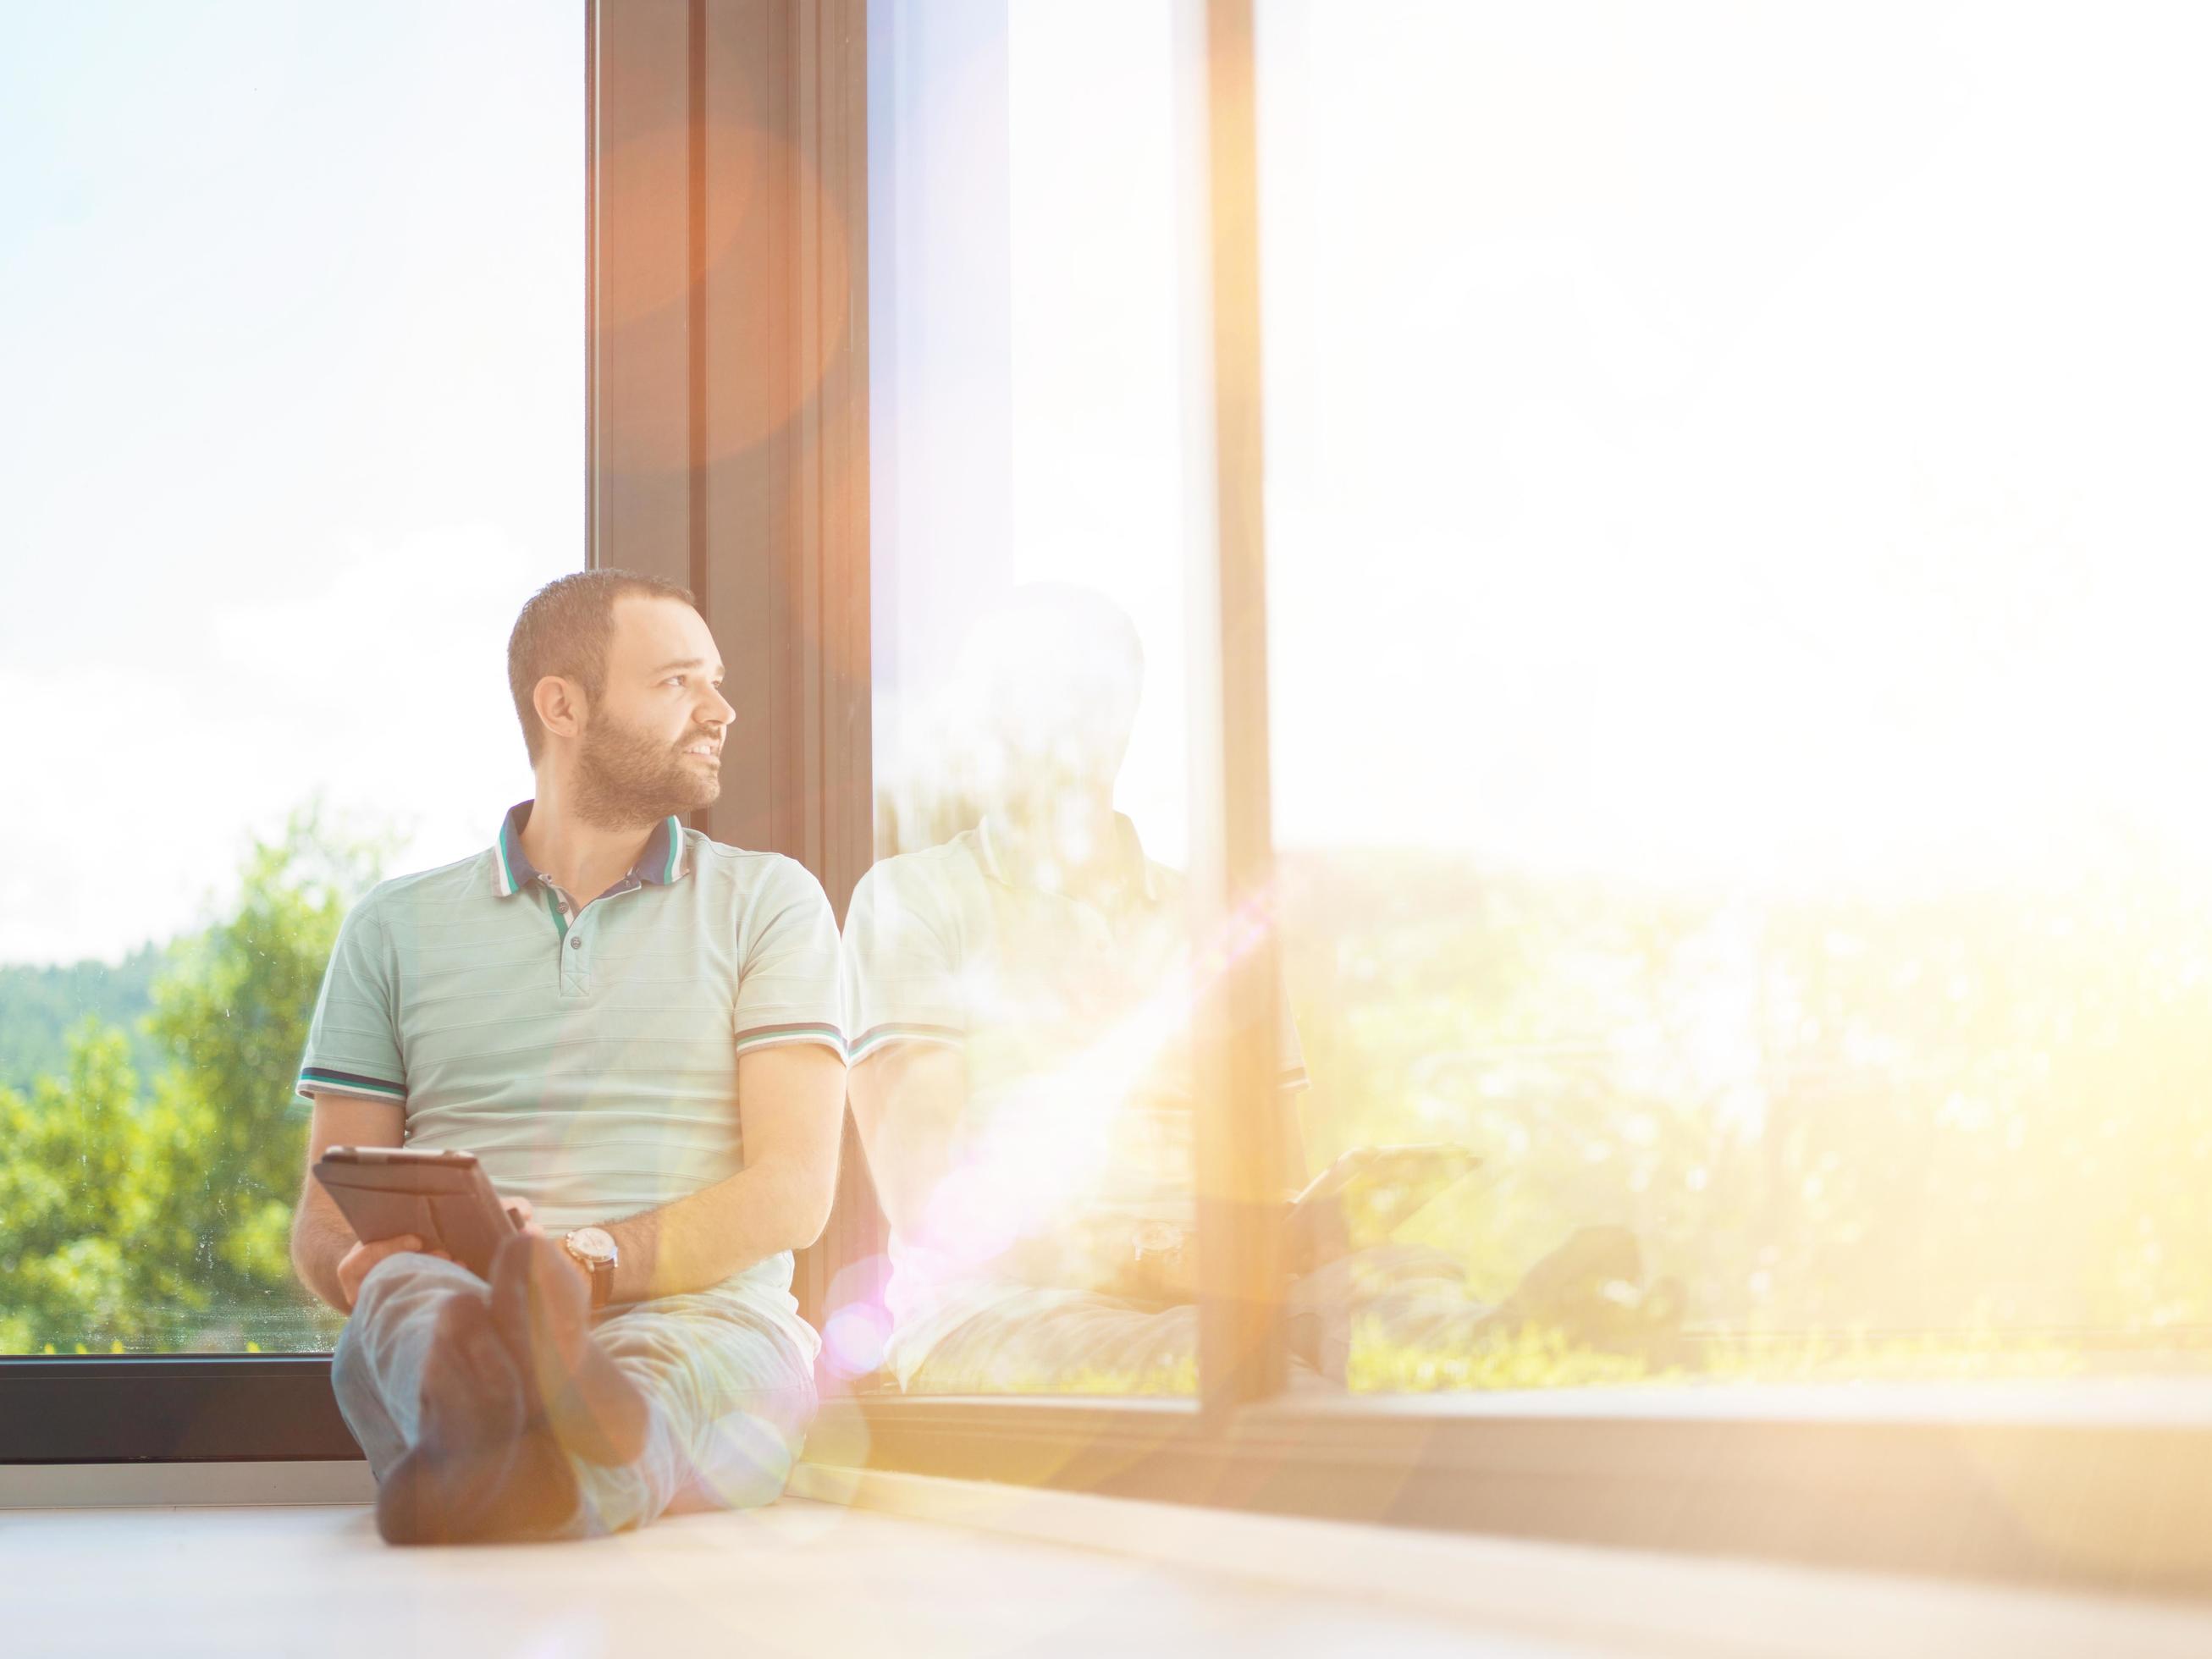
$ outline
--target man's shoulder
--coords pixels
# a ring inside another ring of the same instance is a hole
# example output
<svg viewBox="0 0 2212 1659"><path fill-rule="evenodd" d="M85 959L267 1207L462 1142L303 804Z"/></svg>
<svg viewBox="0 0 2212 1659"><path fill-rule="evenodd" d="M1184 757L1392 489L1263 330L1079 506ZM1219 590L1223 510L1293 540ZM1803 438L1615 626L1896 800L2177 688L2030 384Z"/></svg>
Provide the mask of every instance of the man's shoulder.
<svg viewBox="0 0 2212 1659"><path fill-rule="evenodd" d="M487 849L442 866L384 878L374 885L355 906L356 914L380 918L417 910L426 906L445 907L472 893L494 894L497 889L490 869L496 854Z"/></svg>
<svg viewBox="0 0 2212 1659"><path fill-rule="evenodd" d="M812 872L798 860L782 854L740 848L714 841L702 831L688 828L684 831L687 866L704 882L729 890L734 898L743 902L763 896L785 899L807 897L828 903L820 884Z"/></svg>

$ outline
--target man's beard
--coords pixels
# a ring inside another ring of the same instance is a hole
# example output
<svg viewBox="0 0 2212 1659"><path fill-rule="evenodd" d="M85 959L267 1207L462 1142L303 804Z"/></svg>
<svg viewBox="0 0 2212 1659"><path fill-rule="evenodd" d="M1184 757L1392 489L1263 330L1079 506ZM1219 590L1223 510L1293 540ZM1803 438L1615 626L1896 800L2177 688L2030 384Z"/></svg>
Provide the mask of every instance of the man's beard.
<svg viewBox="0 0 2212 1659"><path fill-rule="evenodd" d="M694 732L673 744L621 724L602 712L587 720L579 753L575 811L582 820L601 829L627 829L696 810L714 802L720 792L718 769L693 768L681 751L687 745L714 739L711 732Z"/></svg>

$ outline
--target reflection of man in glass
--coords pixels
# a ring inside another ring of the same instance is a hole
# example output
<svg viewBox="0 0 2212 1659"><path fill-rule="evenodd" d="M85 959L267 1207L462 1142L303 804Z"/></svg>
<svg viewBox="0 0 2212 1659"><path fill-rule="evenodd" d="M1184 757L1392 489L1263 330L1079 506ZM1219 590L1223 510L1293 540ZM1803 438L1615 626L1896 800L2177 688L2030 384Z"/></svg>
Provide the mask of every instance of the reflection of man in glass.
<svg viewBox="0 0 2212 1659"><path fill-rule="evenodd" d="M1141 648L1128 619L1095 593L1050 585L1022 590L970 638L957 678L958 729L973 741L949 766L951 787L972 795L981 821L942 845L883 860L856 888L844 939L853 1107L893 1231L889 1365L904 1388L934 1391L1081 1387L1158 1389L1191 1386L1197 1341L1188 1259L1195 1218L1188 1024L1194 988L1182 878L1146 858L1132 823L1113 811L1113 787L1133 727L1142 672ZM1350 1314L1381 1320L1396 1339L1464 1347L1493 1315L1466 1297L1457 1266L1432 1254L1346 1261L1322 1249L1290 1290L1292 1346L1304 1368L1342 1379ZM1632 1243L1589 1234L1545 1262L1506 1312L1514 1321L1558 1313L1603 1275L1634 1272ZM1305 1075L1287 1013L1278 1039L1286 1116Z"/></svg>
<svg viewBox="0 0 2212 1659"><path fill-rule="evenodd" d="M790 860L715 844L677 816L714 800L729 707L713 637L685 592L649 579L606 570L562 578L529 601L509 641L509 678L536 776L536 799L511 810L494 846L459 864L383 883L346 918L313 1018L298 1088L313 1104L310 1164L331 1145L466 1149L528 1227L501 1247L489 1285L410 1237L358 1240L321 1185L309 1179L295 1218L292 1258L304 1282L349 1317L332 1363L337 1398L379 1478L379 1528L393 1542L585 1534L644 1523L674 1503L732 1506L766 1502L780 1492L812 1409L815 1339L789 1295L793 1252L818 1233L833 1192L842 1077L835 921L813 877Z"/></svg>
<svg viewBox="0 0 2212 1659"><path fill-rule="evenodd" d="M1130 821L1114 811L1111 795L1138 704L1142 651L1127 620L1098 597L1069 587L1026 589L970 636L955 682L960 750L946 757L943 784L982 807L981 822L943 845L883 860L859 884L848 921L847 974L855 1041L851 1098L894 1233L890 1364L909 1387L1045 1386L1086 1370L1146 1375L1180 1362L1185 1320L1170 1310L1164 1325L1134 1311L1171 1293L1190 1214L1191 1155L1188 1057L1182 1048L1188 957L1182 878L1146 858Z"/></svg>

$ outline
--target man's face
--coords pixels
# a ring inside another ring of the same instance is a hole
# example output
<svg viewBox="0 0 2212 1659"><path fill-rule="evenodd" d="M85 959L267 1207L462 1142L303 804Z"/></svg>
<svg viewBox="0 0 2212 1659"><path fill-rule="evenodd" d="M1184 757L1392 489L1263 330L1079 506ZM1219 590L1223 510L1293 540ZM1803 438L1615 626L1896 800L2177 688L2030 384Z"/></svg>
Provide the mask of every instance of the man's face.
<svg viewBox="0 0 2212 1659"><path fill-rule="evenodd" d="M587 712L579 751L579 811L588 821L615 828L646 823L705 806L719 796L720 753L733 708L719 694L724 668L704 620L688 605L672 599L629 595L617 603L602 695Z"/></svg>

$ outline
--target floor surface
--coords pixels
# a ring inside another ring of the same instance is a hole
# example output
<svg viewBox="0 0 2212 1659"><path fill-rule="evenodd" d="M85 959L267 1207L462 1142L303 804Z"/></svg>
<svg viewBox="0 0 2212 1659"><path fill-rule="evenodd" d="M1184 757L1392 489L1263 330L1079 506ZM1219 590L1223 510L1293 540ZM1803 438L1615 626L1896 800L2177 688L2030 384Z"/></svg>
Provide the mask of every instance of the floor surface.
<svg viewBox="0 0 2212 1659"><path fill-rule="evenodd" d="M584 1659L600 1655L879 1655L915 1659L955 1655L1391 1655L1554 1656L1600 1650L1502 1634L1314 1592L1296 1592L1105 1553L999 1536L789 1498L762 1512L674 1518L630 1535L580 1544L399 1551L381 1545L364 1508L298 1507L0 1511L0 1653L26 1656L88 1654L364 1655Z"/></svg>

